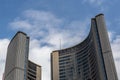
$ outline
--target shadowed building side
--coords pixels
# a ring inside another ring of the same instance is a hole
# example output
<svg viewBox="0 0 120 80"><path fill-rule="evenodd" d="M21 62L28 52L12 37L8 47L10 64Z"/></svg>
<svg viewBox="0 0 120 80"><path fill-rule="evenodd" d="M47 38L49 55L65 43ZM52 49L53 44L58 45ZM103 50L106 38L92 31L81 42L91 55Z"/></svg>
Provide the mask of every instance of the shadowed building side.
<svg viewBox="0 0 120 80"><path fill-rule="evenodd" d="M41 80L41 66L37 65L38 64L31 62L29 59L28 63L27 74L27 80Z"/></svg>
<svg viewBox="0 0 120 80"><path fill-rule="evenodd" d="M53 51L51 55L51 76L52 80L118 80L117 75L113 58L112 53L108 36L104 19L104 15L102 14L100 14L91 19L91 27L90 32L87 38L82 42L75 46L68 48L60 50Z"/></svg>

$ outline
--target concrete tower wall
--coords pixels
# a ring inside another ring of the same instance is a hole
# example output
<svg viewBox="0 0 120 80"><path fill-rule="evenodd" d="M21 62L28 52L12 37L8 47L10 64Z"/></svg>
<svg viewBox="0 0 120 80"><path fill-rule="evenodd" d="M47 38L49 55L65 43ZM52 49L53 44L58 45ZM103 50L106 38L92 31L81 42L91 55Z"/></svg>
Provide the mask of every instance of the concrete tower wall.
<svg viewBox="0 0 120 80"><path fill-rule="evenodd" d="M28 60L28 55L27 51L28 52L27 50L29 50L28 47L29 46L28 43L29 40L27 39L29 39L26 34L22 32L18 32L11 41L8 47L6 62L5 71L5 80L25 80L26 76L25 78L26 74L25 73L26 67L26 63L27 61L25 60Z"/></svg>
<svg viewBox="0 0 120 80"><path fill-rule="evenodd" d="M55 52L52 53L51 58L52 56L51 63L51 69L52 73L51 78L53 80L59 80L59 53L55 51Z"/></svg>
<svg viewBox="0 0 120 80"><path fill-rule="evenodd" d="M29 37L26 37L28 36L24 33L19 31L13 38L10 43L8 47L6 62L5 70L4 79L5 80L41 80L41 66L38 65L28 60L29 46Z"/></svg>
<svg viewBox="0 0 120 80"><path fill-rule="evenodd" d="M98 16L100 15L96 16L96 23L98 31L100 41L102 52L102 53L104 60L105 68L108 80L118 80L117 75L115 68L114 59L113 60L112 50L111 49L109 40L107 31L104 19L104 15L102 15Z"/></svg>

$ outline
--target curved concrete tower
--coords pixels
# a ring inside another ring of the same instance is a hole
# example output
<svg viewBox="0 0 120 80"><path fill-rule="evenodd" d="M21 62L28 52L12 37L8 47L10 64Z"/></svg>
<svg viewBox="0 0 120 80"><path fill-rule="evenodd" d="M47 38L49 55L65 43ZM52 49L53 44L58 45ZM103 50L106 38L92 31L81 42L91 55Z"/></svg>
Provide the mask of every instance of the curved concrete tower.
<svg viewBox="0 0 120 80"><path fill-rule="evenodd" d="M88 37L82 42L75 46L60 50L53 51L51 55L51 76L52 80L118 80L116 71L114 62L112 53L108 36L104 19L104 15L102 14L100 14L91 19L91 28Z"/></svg>

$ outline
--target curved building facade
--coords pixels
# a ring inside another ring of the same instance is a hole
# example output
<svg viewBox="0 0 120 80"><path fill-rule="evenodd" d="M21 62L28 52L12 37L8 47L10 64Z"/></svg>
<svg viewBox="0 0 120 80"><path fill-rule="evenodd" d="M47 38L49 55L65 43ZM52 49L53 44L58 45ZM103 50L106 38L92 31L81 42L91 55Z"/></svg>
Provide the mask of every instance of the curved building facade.
<svg viewBox="0 0 120 80"><path fill-rule="evenodd" d="M53 51L51 55L51 76L52 80L118 80L117 75L113 58L112 53L108 36L104 19L104 15L102 14L100 14L91 19L91 28L89 34L86 39L82 42L72 47L60 50Z"/></svg>

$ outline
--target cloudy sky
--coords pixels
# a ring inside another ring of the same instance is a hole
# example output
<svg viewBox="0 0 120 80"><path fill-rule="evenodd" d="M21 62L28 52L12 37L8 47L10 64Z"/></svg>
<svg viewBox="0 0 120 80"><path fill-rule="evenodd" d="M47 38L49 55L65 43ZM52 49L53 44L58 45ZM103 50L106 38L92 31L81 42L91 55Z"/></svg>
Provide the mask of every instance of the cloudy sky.
<svg viewBox="0 0 120 80"><path fill-rule="evenodd" d="M88 35L90 28L90 24L91 18L100 13L104 13L109 36L113 53L114 58L117 71L119 77L120 75L120 67L119 69L120 63L120 30L120 13L119 9L120 5L119 6L120 1L118 0L112 0L114 1L106 0L0 0L0 66L0 80L2 80L2 75L4 71L7 48L7 47L10 41L17 31L21 30L22 31L26 33L30 36L30 42L29 59L38 64L42 66L42 80L50 80L50 53L54 50L60 49L60 42L62 48L66 48L74 45L84 40L87 35ZM120 76L119 78L119 80L120 80Z"/></svg>

